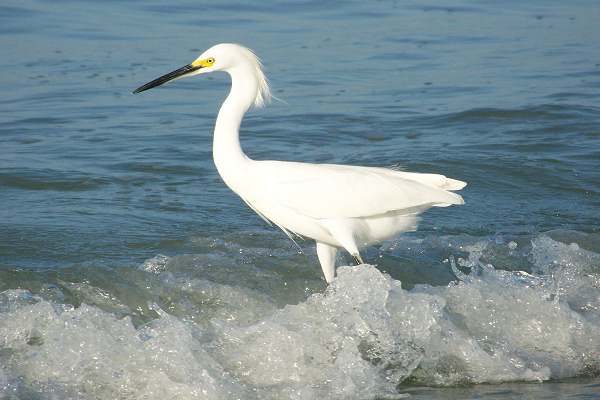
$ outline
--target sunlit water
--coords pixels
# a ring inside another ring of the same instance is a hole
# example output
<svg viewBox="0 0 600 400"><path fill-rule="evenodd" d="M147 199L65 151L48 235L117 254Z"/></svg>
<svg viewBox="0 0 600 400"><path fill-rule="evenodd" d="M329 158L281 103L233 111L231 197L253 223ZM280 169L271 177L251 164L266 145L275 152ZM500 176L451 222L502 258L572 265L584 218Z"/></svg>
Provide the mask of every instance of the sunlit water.
<svg viewBox="0 0 600 400"><path fill-rule="evenodd" d="M463 2L459 4L411 2L248 2L242 5L225 2L93 2L18 2L0 5L0 285L0 397L19 399L169 398L246 399L394 398L409 394L414 398L591 398L600 391L600 43L600 7L594 2ZM370 266L339 268L339 278L327 289L310 242L301 242L303 255L279 232L267 226L222 184L211 160L211 132L216 112L228 89L228 79L222 74L182 81L133 97L131 89L190 61L211 44L227 41L240 42L254 49L263 59L275 95L285 101L251 113L243 123L242 144L251 157L382 166L400 165L408 170L443 173L470 183L462 192L467 205L426 212L418 231L365 251Z"/></svg>

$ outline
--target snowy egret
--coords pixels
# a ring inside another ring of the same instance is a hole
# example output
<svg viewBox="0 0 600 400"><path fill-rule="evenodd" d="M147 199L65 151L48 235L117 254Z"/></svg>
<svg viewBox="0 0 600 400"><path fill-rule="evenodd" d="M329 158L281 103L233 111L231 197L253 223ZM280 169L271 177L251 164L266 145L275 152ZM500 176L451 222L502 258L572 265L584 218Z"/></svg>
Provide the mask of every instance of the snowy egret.
<svg viewBox="0 0 600 400"><path fill-rule="evenodd" d="M262 160L251 160L242 150L239 139L239 130L243 116L251 106L260 107L271 99L269 87L259 59L251 50L236 44L218 44L207 50L190 64L162 76L136 89L135 94L176 79L217 71L227 72L231 78L231 91L219 110L214 131L213 156L216 167L224 182L253 210L266 221L277 226L292 240L294 236L315 239L317 253L326 281L331 282L335 275L335 259L338 248L343 248L351 254L357 263L363 263L358 249L388 239L400 233L416 229L417 215L429 208L464 204L462 197L452 192L463 188L467 183L436 174L412 173L384 168Z"/></svg>

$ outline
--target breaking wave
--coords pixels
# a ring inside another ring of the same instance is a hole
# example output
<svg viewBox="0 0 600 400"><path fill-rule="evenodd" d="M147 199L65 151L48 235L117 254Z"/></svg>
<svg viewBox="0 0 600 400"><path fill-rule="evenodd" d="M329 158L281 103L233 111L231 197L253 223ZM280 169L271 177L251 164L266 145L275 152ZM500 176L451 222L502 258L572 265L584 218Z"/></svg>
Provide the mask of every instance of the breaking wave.
<svg viewBox="0 0 600 400"><path fill-rule="evenodd" d="M225 282L205 259L189 256L167 257L158 255L132 272L139 287L156 292L161 299L161 306L140 294L123 293L119 296L85 282L46 288L35 293L17 288L0 293L0 389L19 398L142 398L265 399L372 398L401 396L403 384L439 386L516 381L537 381L578 376L598 376L600 372L600 255L573 243L567 244L542 235L532 240L526 251L514 242L499 244L487 240L465 245L466 257L446 261L458 279L445 286L417 285L407 291L400 282L370 265L338 268L338 277L323 293L312 293L297 304L283 305L268 291ZM501 247L504 253L526 258L531 267L529 272L497 269L483 261L482 254ZM65 297L66 289L80 294L82 301L75 306ZM136 317L135 307L146 309L147 320ZM191 276L185 272L194 268L207 272ZM259 278L265 281L274 278L266 272ZM274 281L273 285L285 287L285 283Z"/></svg>

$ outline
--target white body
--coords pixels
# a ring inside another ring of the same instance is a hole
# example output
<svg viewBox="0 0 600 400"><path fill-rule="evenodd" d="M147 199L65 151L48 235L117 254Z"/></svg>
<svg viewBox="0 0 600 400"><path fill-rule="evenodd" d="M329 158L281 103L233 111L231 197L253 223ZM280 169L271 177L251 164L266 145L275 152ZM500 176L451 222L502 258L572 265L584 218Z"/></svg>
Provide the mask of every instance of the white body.
<svg viewBox="0 0 600 400"><path fill-rule="evenodd" d="M343 248L360 260L359 248L388 239L400 233L416 229L417 215L430 207L464 203L462 197L450 191L462 189L467 184L441 175L403 172L382 168L275 161L256 161L249 158L242 151L239 140L239 129L244 113L254 104L261 89L260 65L247 50L235 45L218 45L228 47L226 51L240 51L236 66L224 70L230 74L232 82L231 92L220 109L214 132L213 157L219 173L227 185L261 216L279 227L290 236L297 235L314 239L317 243L318 254L327 283L334 279L335 248ZM218 52L213 48L200 58L212 56L219 60Z"/></svg>
<svg viewBox="0 0 600 400"><path fill-rule="evenodd" d="M268 86L257 57L246 48L233 44L219 44L204 52L191 66L199 65L204 67L189 74L193 75L220 70L227 72L231 77L231 91L220 109L214 131L213 154L215 164L224 182L264 219L280 228L291 238L296 235L314 239L317 244L317 251L326 281L331 282L335 274L335 257L337 248L344 248L361 263L359 248L391 238L399 233L416 229L417 215L432 206L445 206L464 203L462 197L450 191L462 189L466 183L440 175L403 172L382 168L275 161L256 161L249 158L242 151L239 140L239 129L243 116L252 105L261 105L270 98Z"/></svg>

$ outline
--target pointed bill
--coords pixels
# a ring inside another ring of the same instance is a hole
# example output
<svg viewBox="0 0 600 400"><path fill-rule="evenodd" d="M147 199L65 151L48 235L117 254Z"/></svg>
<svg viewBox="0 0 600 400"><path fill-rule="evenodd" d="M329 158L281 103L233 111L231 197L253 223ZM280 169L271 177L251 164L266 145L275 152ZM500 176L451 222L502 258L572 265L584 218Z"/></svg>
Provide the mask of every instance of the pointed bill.
<svg viewBox="0 0 600 400"><path fill-rule="evenodd" d="M185 66L173 71L168 73L141 86L134 90L133 93L136 94L155 87L162 85L167 82L183 77L188 74L204 67L201 65L194 66L193 64L189 64Z"/></svg>

